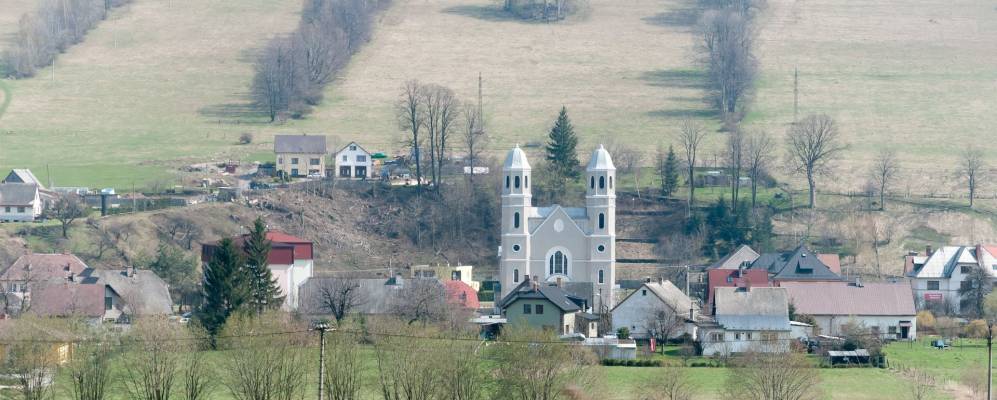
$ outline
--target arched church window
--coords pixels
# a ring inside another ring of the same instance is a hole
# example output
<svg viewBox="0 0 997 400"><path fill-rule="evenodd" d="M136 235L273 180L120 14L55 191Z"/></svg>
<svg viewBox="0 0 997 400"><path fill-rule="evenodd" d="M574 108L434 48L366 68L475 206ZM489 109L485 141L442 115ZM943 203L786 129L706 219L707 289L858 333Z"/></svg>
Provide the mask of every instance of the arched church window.
<svg viewBox="0 0 997 400"><path fill-rule="evenodd" d="M519 271L518 269L514 269L513 274L514 282L519 282Z"/></svg>
<svg viewBox="0 0 997 400"><path fill-rule="evenodd" d="M609 178L609 189L613 189L613 178L611 175Z"/></svg>
<svg viewBox="0 0 997 400"><path fill-rule="evenodd" d="M508 176L506 176L506 181L505 185L507 189L508 188L510 187L510 177Z"/></svg>
<svg viewBox="0 0 997 400"><path fill-rule="evenodd" d="M521 179L520 176L516 176L514 179L514 187L518 189L520 186L521 181L519 180Z"/></svg>
<svg viewBox="0 0 997 400"><path fill-rule="evenodd" d="M594 176L590 178L590 188L593 189L595 188L595 178Z"/></svg>
<svg viewBox="0 0 997 400"><path fill-rule="evenodd" d="M528 188L529 187L528 182L528 176L525 176L523 177L524 181L524 188Z"/></svg>
<svg viewBox="0 0 997 400"><path fill-rule="evenodd" d="M517 211L514 215L513 222L514 228L519 228L520 226L520 215Z"/></svg>
<svg viewBox="0 0 997 400"><path fill-rule="evenodd" d="M604 213L600 213L599 215L598 224L599 229L604 229L605 227L605 215Z"/></svg>
<svg viewBox="0 0 997 400"><path fill-rule="evenodd" d="M605 283L604 276L604 270L601 270L601 268L598 272L598 282L599 284L603 284Z"/></svg>
<svg viewBox="0 0 997 400"><path fill-rule="evenodd" d="M605 177L600 176L599 179L599 189L604 189L605 187Z"/></svg>
<svg viewBox="0 0 997 400"><path fill-rule="evenodd" d="M549 259L549 272L551 275L556 274L568 274L568 261L567 257L564 253L560 251L556 251Z"/></svg>

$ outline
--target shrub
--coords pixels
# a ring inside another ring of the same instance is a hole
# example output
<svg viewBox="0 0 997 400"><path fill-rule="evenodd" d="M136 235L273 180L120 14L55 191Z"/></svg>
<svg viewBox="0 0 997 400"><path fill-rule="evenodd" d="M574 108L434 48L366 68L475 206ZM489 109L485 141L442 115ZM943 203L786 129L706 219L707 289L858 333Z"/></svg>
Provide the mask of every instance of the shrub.
<svg viewBox="0 0 997 400"><path fill-rule="evenodd" d="M924 310L917 313L916 318L917 325L918 329L922 329L931 330L935 328L936 321L935 317L932 312L927 310Z"/></svg>
<svg viewBox="0 0 997 400"><path fill-rule="evenodd" d="M982 338L987 336L988 332L988 327L986 321L981 319L977 319L972 321L964 327L963 333L966 337L973 338Z"/></svg>
<svg viewBox="0 0 997 400"><path fill-rule="evenodd" d="M253 135L252 134L247 132L248 133L242 133L239 137L239 143L243 145L246 145L252 143L253 139Z"/></svg>

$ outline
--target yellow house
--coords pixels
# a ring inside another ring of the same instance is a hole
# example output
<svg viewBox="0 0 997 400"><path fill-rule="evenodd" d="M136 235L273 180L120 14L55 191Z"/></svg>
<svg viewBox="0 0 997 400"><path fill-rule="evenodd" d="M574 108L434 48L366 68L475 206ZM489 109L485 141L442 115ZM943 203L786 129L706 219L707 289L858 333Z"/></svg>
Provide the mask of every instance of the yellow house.
<svg viewBox="0 0 997 400"><path fill-rule="evenodd" d="M416 265L411 267L411 278L436 278L442 280L458 280L467 284L477 292L480 291L480 282L473 280L473 266L467 265L460 266L440 265Z"/></svg>
<svg viewBox="0 0 997 400"><path fill-rule="evenodd" d="M8 319L0 320L0 365L5 364L10 356L11 352L21 348L34 352L40 351L49 359L38 362L44 364L53 364L62 365L68 363L71 357L74 345L72 335L58 328L47 326L40 319L28 317L21 319Z"/></svg>
<svg viewBox="0 0 997 400"><path fill-rule="evenodd" d="M324 177L326 168L326 137L322 135L275 135L274 148L276 159L276 170L282 172L287 176L294 177Z"/></svg>

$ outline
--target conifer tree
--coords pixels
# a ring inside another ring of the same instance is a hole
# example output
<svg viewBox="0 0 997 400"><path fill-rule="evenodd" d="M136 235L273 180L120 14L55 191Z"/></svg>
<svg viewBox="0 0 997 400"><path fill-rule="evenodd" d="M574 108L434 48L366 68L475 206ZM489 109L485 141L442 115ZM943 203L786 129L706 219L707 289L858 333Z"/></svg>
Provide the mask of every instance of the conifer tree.
<svg viewBox="0 0 997 400"><path fill-rule="evenodd" d="M668 153L661 167L662 185L662 195L666 197L671 196L676 190L678 186L678 180L679 168L677 159L672 146L669 144Z"/></svg>
<svg viewBox="0 0 997 400"><path fill-rule="evenodd" d="M267 228L262 218L258 217L254 222L252 230L244 244L244 251L246 255L246 269L249 280L250 302L254 311L259 314L268 309L275 309L283 303L283 297L280 289L274 279L268 266L268 259L272 244L266 238Z"/></svg>
<svg viewBox="0 0 997 400"><path fill-rule="evenodd" d="M216 335L224 325L227 319L234 313L239 311L248 301L249 293L248 286L249 280L244 267L245 263L240 251L231 239L226 238L221 241L213 253L204 271L203 289L204 293L204 301L198 313L198 318L206 330L212 335Z"/></svg>
<svg viewBox="0 0 997 400"><path fill-rule="evenodd" d="M563 182L576 179L580 176L579 163L576 152L577 138L574 132L566 111L566 107L563 106L553 128L550 131L546 148L546 158L552 168L551 172L557 175L558 181Z"/></svg>

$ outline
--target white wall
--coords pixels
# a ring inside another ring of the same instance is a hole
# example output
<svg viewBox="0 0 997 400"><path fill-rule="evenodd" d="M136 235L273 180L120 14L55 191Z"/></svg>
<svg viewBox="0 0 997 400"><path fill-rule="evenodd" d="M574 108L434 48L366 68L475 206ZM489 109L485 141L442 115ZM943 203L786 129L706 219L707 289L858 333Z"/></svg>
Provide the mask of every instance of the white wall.
<svg viewBox="0 0 997 400"><path fill-rule="evenodd" d="M340 178L340 168L346 166L350 167L350 177L355 179L355 167L360 166L366 167L366 174L367 178L372 178L374 173L373 168L373 162L370 154L365 151L358 145L352 143L335 155L335 176ZM363 156L365 161L358 161L358 156ZM355 150L350 149L355 146Z"/></svg>
<svg viewBox="0 0 997 400"><path fill-rule="evenodd" d="M742 353L750 351L759 352L787 352L790 348L791 338L790 331L777 331L775 341L763 341L762 331L728 331L722 329L702 329L699 333L704 356L711 356L726 353ZM722 340L717 340L713 337L713 333L722 334Z"/></svg>
<svg viewBox="0 0 997 400"><path fill-rule="evenodd" d="M272 275L285 298L282 308L286 310L296 310L299 306L299 294L300 288L309 278L313 276L313 260L296 260L293 265L269 265Z"/></svg>
<svg viewBox="0 0 997 400"><path fill-rule="evenodd" d="M648 320L654 316L658 310L671 310L669 306L650 290L642 286L612 311L613 332L622 327L630 329L631 338L644 339L648 338ZM673 331L669 334L669 338L675 338L681 336L685 331L681 320L684 315L678 314L674 316L680 322L676 322Z"/></svg>
<svg viewBox="0 0 997 400"><path fill-rule="evenodd" d="M911 324L909 339L916 339L917 331L916 316L912 315L908 316L843 316L813 315L817 322L818 334L824 335L837 336L842 335L841 326L853 320L861 324L870 329L875 326L878 326L881 334L886 338L890 338L888 327L893 326L897 327L897 339L901 330L900 325L900 321L909 321Z"/></svg>

